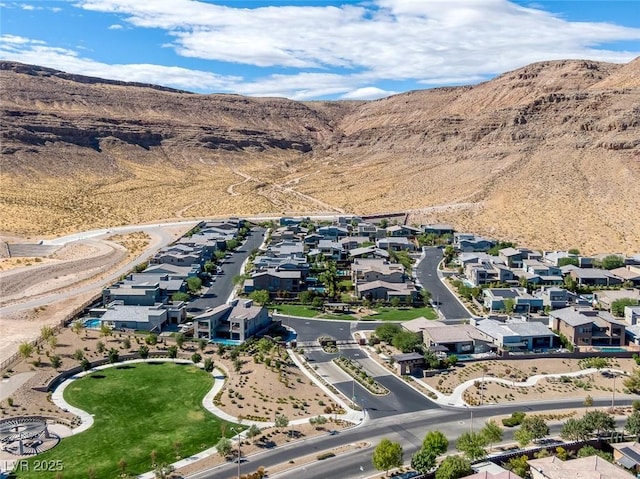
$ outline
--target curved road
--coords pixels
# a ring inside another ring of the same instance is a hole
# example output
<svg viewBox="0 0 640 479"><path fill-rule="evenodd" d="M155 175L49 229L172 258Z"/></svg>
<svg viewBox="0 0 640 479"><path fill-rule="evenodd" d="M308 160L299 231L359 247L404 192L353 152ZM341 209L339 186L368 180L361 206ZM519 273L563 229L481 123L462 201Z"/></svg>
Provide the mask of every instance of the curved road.
<svg viewBox="0 0 640 479"><path fill-rule="evenodd" d="M425 250L424 258L416 265L416 276L421 285L432 294L432 300L437 306L441 314L448 320L468 319L472 316L464 307L453 293L445 286L441 280L438 265L443 257L442 250L437 247L430 247Z"/></svg>

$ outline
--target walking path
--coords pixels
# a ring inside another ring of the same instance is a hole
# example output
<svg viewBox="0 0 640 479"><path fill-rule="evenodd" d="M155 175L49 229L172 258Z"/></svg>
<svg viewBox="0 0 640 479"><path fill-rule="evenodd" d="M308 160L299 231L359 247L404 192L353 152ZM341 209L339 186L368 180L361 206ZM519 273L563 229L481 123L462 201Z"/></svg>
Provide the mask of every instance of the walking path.
<svg viewBox="0 0 640 479"><path fill-rule="evenodd" d="M76 380L100 370L120 366L122 362L94 367L88 371L78 373L68 378L53 391L51 399L57 406L72 413L80 418L81 422L80 426L70 431L71 435L82 433L91 427L94 422L93 415L79 408L70 405L64 398L64 390ZM336 416L343 420L354 423L354 425L361 425L366 418L365 413L350 409L340 397L335 394L324 384L309 372L292 350L288 350L289 355L297 366L328 395L335 401L342 406L347 413ZM212 388L204 397L202 403L203 407L216 416L231 423L239 423L238 418L232 416L218 408L213 402L214 398L223 388L225 384L223 372L217 368L211 373L215 382ZM217 448L213 447L171 464L176 469L187 466L198 460L217 454ZM151 359L132 359L125 363L164 362L170 362L182 364L193 364L188 359L155 358ZM242 426L255 425L261 428L273 427L275 422L262 422L247 420L242 420ZM291 425L308 424L310 418L302 418L291 421ZM138 476L142 479L155 479L155 472L151 471ZM236 440L242 440L247 436L245 431L236 436ZM324 414L329 420L334 414ZM196 365L203 368L203 362Z"/></svg>

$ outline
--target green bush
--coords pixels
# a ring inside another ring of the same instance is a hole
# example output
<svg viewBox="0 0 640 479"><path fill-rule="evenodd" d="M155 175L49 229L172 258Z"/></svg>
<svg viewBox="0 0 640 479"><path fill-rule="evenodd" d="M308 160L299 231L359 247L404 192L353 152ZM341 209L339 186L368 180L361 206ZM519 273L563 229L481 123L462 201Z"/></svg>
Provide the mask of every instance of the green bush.
<svg viewBox="0 0 640 479"><path fill-rule="evenodd" d="M333 457L335 457L335 453L331 452L327 452L325 453L320 454L317 456L317 460L324 460Z"/></svg>

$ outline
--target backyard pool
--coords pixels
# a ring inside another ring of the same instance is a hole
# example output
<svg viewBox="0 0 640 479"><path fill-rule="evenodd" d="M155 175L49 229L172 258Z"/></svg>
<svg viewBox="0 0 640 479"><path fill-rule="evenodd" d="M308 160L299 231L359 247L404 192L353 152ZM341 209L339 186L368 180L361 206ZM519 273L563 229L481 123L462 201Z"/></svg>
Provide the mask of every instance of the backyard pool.
<svg viewBox="0 0 640 479"><path fill-rule="evenodd" d="M84 319L83 325L85 328L94 329L99 329L101 326L102 321L98 318L89 318L85 320Z"/></svg>
<svg viewBox="0 0 640 479"><path fill-rule="evenodd" d="M594 347L594 349L600 352L625 352L629 351L625 348L621 347Z"/></svg>

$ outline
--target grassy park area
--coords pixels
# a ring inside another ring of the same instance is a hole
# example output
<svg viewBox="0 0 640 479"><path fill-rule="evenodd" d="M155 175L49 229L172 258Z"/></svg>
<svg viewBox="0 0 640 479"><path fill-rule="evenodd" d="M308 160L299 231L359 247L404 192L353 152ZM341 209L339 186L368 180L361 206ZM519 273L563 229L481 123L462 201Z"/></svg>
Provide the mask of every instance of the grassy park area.
<svg viewBox="0 0 640 479"><path fill-rule="evenodd" d="M282 314L302 317L324 319L359 320L394 321L408 321L422 316L428 319L437 319L437 313L430 307L415 308L411 307L401 307L397 308L389 307L384 307L376 308L364 314L353 314L325 313L310 306L285 304L279 304L272 309Z"/></svg>
<svg viewBox="0 0 640 479"><path fill-rule="evenodd" d="M87 431L64 439L53 449L36 457L40 464L47 460L60 461L64 469L60 477L67 479L93 477L102 478L115 477L123 473L138 474L154 469L152 455L155 450L155 464L167 464L215 445L222 435L230 437L234 434L228 424L202 408L202 400L213 384L212 376L195 366L170 363L139 363L100 370L74 382L65 389L65 398L69 403L94 415L94 425ZM50 478L55 476L49 471L35 472L31 466L28 472L20 472L18 478ZM88 472L94 470L93 476Z"/></svg>

